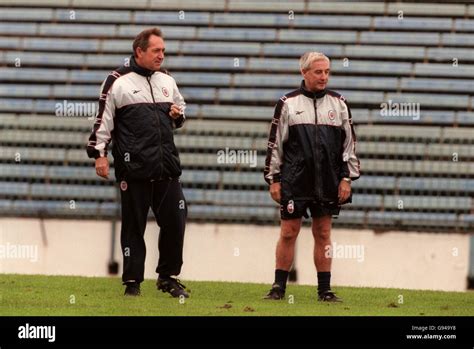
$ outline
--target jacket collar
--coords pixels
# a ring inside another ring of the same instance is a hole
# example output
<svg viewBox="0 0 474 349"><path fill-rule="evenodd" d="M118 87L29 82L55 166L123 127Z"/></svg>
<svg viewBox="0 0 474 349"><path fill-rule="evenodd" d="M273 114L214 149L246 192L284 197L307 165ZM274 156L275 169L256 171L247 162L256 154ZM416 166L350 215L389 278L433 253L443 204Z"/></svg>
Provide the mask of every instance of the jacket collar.
<svg viewBox="0 0 474 349"><path fill-rule="evenodd" d="M310 90L306 89L305 82L306 81L302 80L300 88L301 93L307 97L314 99L316 99L321 98L325 96L327 92L327 89L324 89L320 91L315 92L309 91Z"/></svg>
<svg viewBox="0 0 474 349"><path fill-rule="evenodd" d="M130 60L130 65L133 71L138 74L143 76L148 77L154 74L155 72L156 71L149 70L138 65L133 55Z"/></svg>

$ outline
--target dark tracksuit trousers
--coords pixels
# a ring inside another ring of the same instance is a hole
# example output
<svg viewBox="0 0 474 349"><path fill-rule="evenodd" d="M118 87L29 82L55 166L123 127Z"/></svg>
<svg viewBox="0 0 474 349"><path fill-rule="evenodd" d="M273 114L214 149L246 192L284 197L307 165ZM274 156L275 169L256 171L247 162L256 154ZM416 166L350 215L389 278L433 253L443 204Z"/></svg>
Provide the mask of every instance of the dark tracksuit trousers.
<svg viewBox="0 0 474 349"><path fill-rule="evenodd" d="M144 273L146 250L144 235L150 206L160 229L158 242L159 258L156 270L158 274L167 276L180 274L183 261L182 257L187 207L179 179L174 178L164 180L127 182L126 191L121 184L122 218L121 239L121 244L124 261L122 280L124 282L133 280L140 283L144 280Z"/></svg>

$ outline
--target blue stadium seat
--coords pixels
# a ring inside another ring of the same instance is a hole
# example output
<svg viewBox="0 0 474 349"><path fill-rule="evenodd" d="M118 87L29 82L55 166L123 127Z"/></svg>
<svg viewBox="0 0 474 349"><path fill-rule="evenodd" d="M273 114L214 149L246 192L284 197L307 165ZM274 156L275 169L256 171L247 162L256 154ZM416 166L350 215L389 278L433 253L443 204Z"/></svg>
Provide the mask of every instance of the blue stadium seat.
<svg viewBox="0 0 474 349"><path fill-rule="evenodd" d="M23 197L28 195L30 191L30 186L28 183L6 182L0 182L0 195L4 197L5 196Z"/></svg>
<svg viewBox="0 0 474 349"><path fill-rule="evenodd" d="M73 8L78 7L83 7L88 8L92 7L109 8L114 10L118 8L131 8L129 0L114 0L107 2L99 2L92 0L72 0L69 5ZM146 0L138 0L133 2L133 8L147 8L150 2Z"/></svg>
<svg viewBox="0 0 474 349"><path fill-rule="evenodd" d="M1 80L5 81L20 82L47 82L51 81L60 82L65 82L68 77L68 71L60 69L36 68L28 68L24 67L20 69L12 68L0 68L0 72Z"/></svg>
<svg viewBox="0 0 474 349"><path fill-rule="evenodd" d="M466 125L473 126L474 124L474 113L472 112L463 112L459 111L461 112L457 112L457 116L456 120L458 124L462 125Z"/></svg>
<svg viewBox="0 0 474 349"><path fill-rule="evenodd" d="M253 41L272 41L276 40L276 29L258 29L254 28L250 29L232 28L199 28L197 34L197 39L228 40Z"/></svg>
<svg viewBox="0 0 474 349"><path fill-rule="evenodd" d="M399 11L403 11L404 16L410 16L410 17L419 15L426 16L437 16L443 17L458 16L463 17L465 13L465 5L461 4L453 4L431 3L425 3L422 2L418 3L388 3L388 12L390 15L397 16Z"/></svg>
<svg viewBox="0 0 474 349"><path fill-rule="evenodd" d="M396 186L396 180L394 176L375 176L363 175L356 181L352 183L353 188L360 190L364 190L364 191L376 189L389 190L394 190Z"/></svg>
<svg viewBox="0 0 474 349"><path fill-rule="evenodd" d="M266 122L250 121L218 120L211 119L195 120L188 120L184 125L182 129L183 133L205 135L250 135L258 137L265 137L268 135L270 119L273 112L272 108L260 107L256 109L261 109L261 112L257 113L267 120ZM236 116L243 115L250 112L250 107L242 106L204 105L204 111L207 117L211 112L215 117L220 116L220 118L230 117L234 116L231 112L237 110ZM265 114L266 110L270 114Z"/></svg>
<svg viewBox="0 0 474 349"><path fill-rule="evenodd" d="M5 142L14 143L33 143L54 144L84 145L87 141L87 134L83 134L75 132L55 131L43 131L39 132L35 130L0 130L0 139Z"/></svg>
<svg viewBox="0 0 474 349"><path fill-rule="evenodd" d="M52 96L55 98L89 98L91 99L98 98L100 86L88 85L83 85L76 84L72 85L52 85Z"/></svg>
<svg viewBox="0 0 474 349"><path fill-rule="evenodd" d="M222 177L222 181L224 185L249 185L258 186L266 184L263 177L263 173L247 172L223 172Z"/></svg>
<svg viewBox="0 0 474 349"><path fill-rule="evenodd" d="M444 46L474 46L474 37L472 34L454 33L442 33L441 36L441 41Z"/></svg>
<svg viewBox="0 0 474 349"><path fill-rule="evenodd" d="M86 54L84 58L84 64L89 67L110 67L114 69L125 64L127 62L128 64L131 54L124 54L120 55L114 54Z"/></svg>
<svg viewBox="0 0 474 349"><path fill-rule="evenodd" d="M255 89L247 88L243 89L227 88L220 88L218 97L220 101L232 101L236 102L243 101L258 101L260 102L265 101L272 102L276 103L279 99L282 96L287 92L280 89Z"/></svg>
<svg viewBox="0 0 474 349"><path fill-rule="evenodd" d="M408 32L410 33L395 31L397 32L381 31L364 31L360 33L360 44L369 44L404 45L408 44L419 45L437 45L440 41L440 33Z"/></svg>
<svg viewBox="0 0 474 349"><path fill-rule="evenodd" d="M34 197L59 198L66 200L85 199L101 201L116 200L117 196L116 188L109 186L83 185L53 184L31 184L31 196Z"/></svg>
<svg viewBox="0 0 474 349"><path fill-rule="evenodd" d="M26 21L51 21L53 18L53 9L47 8L10 8L4 7L0 12L0 20L5 20Z"/></svg>
<svg viewBox="0 0 474 349"><path fill-rule="evenodd" d="M219 73L181 72L177 72L172 74L178 85L179 86L193 85L227 86L231 85L231 74L227 73Z"/></svg>
<svg viewBox="0 0 474 349"><path fill-rule="evenodd" d="M99 177L97 176L94 167L86 168L82 167L64 166L49 166L48 169L47 177L52 179L59 180L94 180L98 180ZM110 181L113 181L114 177L114 170L115 169L111 168L109 174Z"/></svg>
<svg viewBox="0 0 474 349"><path fill-rule="evenodd" d="M352 15L350 21L348 21L346 16L330 15L326 15L322 16L318 15L300 15L294 22L294 27L301 27L324 28L334 28L338 29L345 28L368 29L371 27L371 16L364 16Z"/></svg>
<svg viewBox="0 0 474 349"><path fill-rule="evenodd" d="M391 59L403 59L407 60L419 59L417 60L423 59L425 55L425 51L423 47L396 46L380 45L375 50L373 46L364 46L346 45L345 52L345 57L348 57L350 59L354 57L361 58L367 58L374 59L378 58Z"/></svg>
<svg viewBox="0 0 474 349"><path fill-rule="evenodd" d="M178 11L169 12L157 11L136 11L134 19L135 19L135 23L140 24L144 23L149 24L160 23L161 26L162 24L169 25L174 25L178 26L184 24L189 25L204 26L208 26L210 21L210 13L200 12L194 12L188 11L188 7L182 9L186 9L186 11L180 15Z"/></svg>
<svg viewBox="0 0 474 349"><path fill-rule="evenodd" d="M178 9L195 10L210 10L214 11L219 10L224 10L226 6L226 0L202 0L198 2L190 2L187 0L151 0L148 8L155 9L161 9L174 10ZM144 0L145 4L149 2Z"/></svg>
<svg viewBox="0 0 474 349"><path fill-rule="evenodd" d="M227 42L218 42L214 41L206 42L196 42L186 41L182 43L181 50L183 53L189 55L197 54L216 55L214 54L223 55L236 55L240 56L253 55L258 55L261 49L260 44L256 43L236 42L231 45Z"/></svg>
<svg viewBox="0 0 474 349"><path fill-rule="evenodd" d="M267 57L273 56L282 57L299 57L303 54L308 51L308 44L303 44L265 43L263 46L263 55ZM312 50L324 53L329 57L339 57L343 56L343 49L342 45L327 45L316 45L311 47Z"/></svg>
<svg viewBox="0 0 474 349"><path fill-rule="evenodd" d="M460 159L470 159L474 158L474 146L470 144L469 145L463 144L428 144L428 153L432 156L436 157L438 156L440 157L453 158L454 154Z"/></svg>
<svg viewBox="0 0 474 349"><path fill-rule="evenodd" d="M366 90L370 89L379 90L394 90L397 88L398 80L397 78L385 77L370 77L362 76L358 77L346 76L332 76L329 81L328 87L335 89L355 89Z"/></svg>
<svg viewBox="0 0 474 349"><path fill-rule="evenodd" d="M250 0L229 0L228 5L228 9L231 11L253 11L258 12L267 11L272 12L279 11L283 11L287 12L289 8L287 1L280 1L276 0L261 2L257 2ZM291 9L296 12L297 11L303 12L305 7L304 2L293 2L291 5Z"/></svg>
<svg viewBox="0 0 474 349"><path fill-rule="evenodd" d="M191 150L201 148L219 150L225 149L227 147L231 149L253 149L253 142L252 138L238 137L220 136L206 137L200 136L182 135L176 135L174 139L177 147Z"/></svg>
<svg viewBox="0 0 474 349"><path fill-rule="evenodd" d="M11 37L0 37L0 48L5 49L17 49L21 47L21 42L19 38Z"/></svg>
<svg viewBox="0 0 474 349"><path fill-rule="evenodd" d="M454 57L461 62L471 61L470 62L474 61L474 56L471 48L467 49L468 48L464 48L442 47L444 48L436 47L431 47L427 49L427 56L430 61L448 61L452 63Z"/></svg>
<svg viewBox="0 0 474 349"><path fill-rule="evenodd" d="M113 37L115 34L115 30L116 30L114 25L88 24L61 24L49 24L43 23L39 25L39 35L47 35L68 36L75 37L73 36L82 37L86 36L89 37L96 37L99 32L101 37Z"/></svg>
<svg viewBox="0 0 474 349"><path fill-rule="evenodd" d="M51 92L51 87L48 85L28 85L22 84L24 85L16 84L0 84L0 96L5 97L30 97L32 98L37 97L41 97L46 98L50 96Z"/></svg>
<svg viewBox="0 0 474 349"><path fill-rule="evenodd" d="M357 31L325 30L315 30L285 29L281 29L279 32L280 41L293 43L294 42L304 42L302 43L316 42L333 44L340 43L345 43L352 44L357 41Z"/></svg>
<svg viewBox="0 0 474 349"><path fill-rule="evenodd" d="M99 40L95 39L70 39L72 38L64 39L56 38L52 39L48 38L25 38L23 42L22 48L25 48L29 50L48 51L52 51L81 52L97 52L99 49Z"/></svg>
<svg viewBox="0 0 474 349"><path fill-rule="evenodd" d="M401 78L401 86L402 90L411 91L427 92L432 91L453 92L464 93L467 91L474 89L474 81L470 80L454 79L456 80L446 79L440 79L418 78Z"/></svg>
<svg viewBox="0 0 474 349"><path fill-rule="evenodd" d="M79 216L83 215L90 216L96 216L98 213L99 204L94 202L76 201L73 206L69 201L34 201L18 200L13 202L12 207L15 211L17 215L31 215L35 216L39 215L50 216Z"/></svg>
<svg viewBox="0 0 474 349"><path fill-rule="evenodd" d="M434 178L405 177L400 177L398 186L400 190L413 191L430 191L434 192L447 191L457 192L461 194L465 194L474 192L474 179Z"/></svg>
<svg viewBox="0 0 474 349"><path fill-rule="evenodd" d="M259 86L268 87L277 87L279 88L288 87L289 91L298 88L300 83L302 79L301 75L288 75L262 74L248 73L246 74L241 73L237 74L234 74L234 82L235 86L240 87L248 87L246 86L255 87ZM332 83L334 77L330 79Z"/></svg>
<svg viewBox="0 0 474 349"><path fill-rule="evenodd" d="M200 88L186 87L180 89L181 94L182 94L186 101L193 100L198 100L203 101L201 100L210 101L214 101L216 97L216 89L214 88Z"/></svg>
<svg viewBox="0 0 474 349"><path fill-rule="evenodd" d="M74 20L80 22L105 23L109 23L113 24L120 23L132 23L132 11L124 10L117 11L112 9L106 10L82 9L74 9L74 12L72 14L70 9L57 9L55 13L55 21L71 21L73 15Z"/></svg>
<svg viewBox="0 0 474 349"><path fill-rule="evenodd" d="M3 35L7 34L8 35L34 35L37 33L38 29L38 25L34 23L18 23L2 22L4 23L0 23L0 34Z"/></svg>
<svg viewBox="0 0 474 349"><path fill-rule="evenodd" d="M423 156L427 152L427 148L425 144L421 143L413 143L382 142L379 141L375 142L359 142L357 146L357 151L362 156L373 155L388 156L392 155L393 156L397 155L397 157L402 159L407 156Z"/></svg>
<svg viewBox="0 0 474 349"><path fill-rule="evenodd" d="M168 39L194 39L196 36L196 27L178 26L160 26L164 36ZM144 30L149 28L149 25L118 25L118 37L133 38L139 33Z"/></svg>
<svg viewBox="0 0 474 349"><path fill-rule="evenodd" d="M459 140L470 142L468 143L473 143L474 141L474 132L472 132L472 129L468 128L447 128L443 129L443 138L451 143L453 142L451 141L461 141Z"/></svg>
<svg viewBox="0 0 474 349"><path fill-rule="evenodd" d="M374 104L378 106L383 102L383 98L384 94L383 92L370 91L366 91L348 90L338 89L337 93L338 91L348 102L353 104L357 103L366 104Z"/></svg>
<svg viewBox="0 0 474 349"><path fill-rule="evenodd" d="M285 71L298 72L299 70L298 60L294 59L288 59L266 58L249 58L249 62L248 67L251 70L277 71Z"/></svg>
<svg viewBox="0 0 474 349"><path fill-rule="evenodd" d="M444 64L434 63L415 63L415 76L429 76L450 77L465 78L474 77L474 65L462 64L455 67L449 64L443 63Z"/></svg>
<svg viewBox="0 0 474 349"><path fill-rule="evenodd" d="M382 115L380 110L374 110L374 113L372 113L372 119L371 119L373 123L400 123L409 124L420 125L420 123L425 124L442 124L453 125L455 121L455 112L451 111L424 110L420 107L420 112L418 116L416 112L406 115Z"/></svg>
<svg viewBox="0 0 474 349"><path fill-rule="evenodd" d="M353 195L351 208L359 209L368 208L377 208L381 207L383 202L383 198L382 195L361 194Z"/></svg>
<svg viewBox="0 0 474 349"><path fill-rule="evenodd" d="M455 23L454 28L455 31L462 31L473 32L474 30L474 20L468 19L455 19L454 22Z"/></svg>
<svg viewBox="0 0 474 349"><path fill-rule="evenodd" d="M443 107L464 108L468 108L469 99L467 95L445 95L441 99L438 94L420 93L417 94L413 93L387 93L386 97L386 101L391 100L395 103L418 103L426 107Z"/></svg>
<svg viewBox="0 0 474 349"><path fill-rule="evenodd" d="M121 213L121 206L119 202L104 202L99 204L98 209L98 214L102 216L111 217L120 217Z"/></svg>
<svg viewBox="0 0 474 349"><path fill-rule="evenodd" d="M201 189L193 189L185 188L183 190L186 201L190 203L203 202L205 201L205 191Z"/></svg>
<svg viewBox="0 0 474 349"><path fill-rule="evenodd" d="M357 211L345 209L343 208L339 216L338 216L332 220L334 226L337 227L340 225L348 225L352 226L357 225L365 225L367 213L363 211Z"/></svg>
<svg viewBox="0 0 474 349"><path fill-rule="evenodd" d="M395 226L399 228L414 226L430 227L435 228L451 228L457 224L457 218L455 214L439 213L434 214L428 213L422 213L398 211L392 212L393 211L380 212L372 211L368 213L368 222L369 226Z"/></svg>
<svg viewBox="0 0 474 349"><path fill-rule="evenodd" d="M220 171L209 171L205 170L201 171L197 170L187 170L182 173L180 179L182 183L189 184L215 184L219 182L220 178Z"/></svg>
<svg viewBox="0 0 474 349"><path fill-rule="evenodd" d="M111 70L102 70L96 71L88 70L90 71L84 70L69 70L69 81L73 83L95 83L97 84L96 88L97 96L99 95L100 85L106 78L109 74ZM57 71L60 73L62 71Z"/></svg>
<svg viewBox="0 0 474 349"><path fill-rule="evenodd" d="M206 220L213 220L211 219L220 220L236 220L240 222L244 221L246 222L269 221L273 221L279 217L279 213L276 208L266 207L262 207L218 206L211 206L191 204L189 207L189 216L191 219Z"/></svg>
<svg viewBox="0 0 474 349"><path fill-rule="evenodd" d="M212 20L212 24L215 26L241 26L264 27L270 27L274 28L280 26L288 26L289 22L288 15L286 14L274 14L264 13L260 14L250 13L234 13L214 13Z"/></svg>
<svg viewBox="0 0 474 349"><path fill-rule="evenodd" d="M14 214L16 215L16 212L12 209L13 203L13 201L11 200L6 200L0 199L0 215L4 216Z"/></svg>
<svg viewBox="0 0 474 349"><path fill-rule="evenodd" d="M470 162L452 161L414 161L412 169L413 173L419 173L425 175L434 175L432 174L447 176L459 176L460 173L464 176L470 176L474 175L474 163Z"/></svg>
<svg viewBox="0 0 474 349"><path fill-rule="evenodd" d="M367 2L363 1L361 2L352 2L349 4L346 2L308 2L308 11L318 13L344 13L350 15L361 13L362 14L385 14L385 3Z"/></svg>
<svg viewBox="0 0 474 349"><path fill-rule="evenodd" d="M372 74L381 74L393 76L406 75L411 74L412 70L412 63L404 62L397 62L375 61L360 61L353 59L349 59L348 61L340 60L332 60L331 69L334 73L349 74L357 73Z"/></svg>
<svg viewBox="0 0 474 349"><path fill-rule="evenodd" d="M36 65L59 66L83 66L85 62L85 57L81 54L57 53L35 52L5 52L2 59L2 63L13 64L16 59L20 59L22 65L29 64Z"/></svg>
<svg viewBox="0 0 474 349"><path fill-rule="evenodd" d="M171 59L165 61L165 67L171 70L180 69L190 69L223 70L228 71L229 69L238 71L245 69L247 62L247 58L238 57L238 66L236 63L235 57L198 57L189 56L185 57L174 57Z"/></svg>
<svg viewBox="0 0 474 349"><path fill-rule="evenodd" d="M374 26L376 30L385 29L412 30L421 30L444 31L450 31L452 27L452 20L448 18L439 18L409 17L411 18L404 17L403 20L398 19L398 16L394 16L392 17L374 17Z"/></svg>
<svg viewBox="0 0 474 349"><path fill-rule="evenodd" d="M20 161L64 161L66 151L63 149L36 148L18 147L10 147L0 146L0 159L4 160L15 161L16 159L20 159Z"/></svg>

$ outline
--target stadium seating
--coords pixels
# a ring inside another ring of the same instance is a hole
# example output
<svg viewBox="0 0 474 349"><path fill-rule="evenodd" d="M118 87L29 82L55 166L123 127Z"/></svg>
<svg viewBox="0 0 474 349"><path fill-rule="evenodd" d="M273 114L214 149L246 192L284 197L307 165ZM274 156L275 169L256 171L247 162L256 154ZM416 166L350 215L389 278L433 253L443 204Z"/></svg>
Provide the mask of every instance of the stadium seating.
<svg viewBox="0 0 474 349"><path fill-rule="evenodd" d="M344 2L217 0L192 1L176 0L112 0L105 2L90 0L3 0L0 5L0 216L14 216L113 219L120 211L112 167L109 181L96 177L92 161L86 157L85 144L92 126L100 85L110 71L126 62L131 53L132 40L141 29L159 25L165 34L167 55L165 66L175 78L187 102L187 123L174 134L183 167L182 181L189 206L189 218L195 221L278 223L279 209L270 199L263 174L268 132L276 101L284 94L298 87L300 80L298 57L307 50L322 51L332 58L330 87L346 96L351 109L358 141L357 151L361 159L362 177L353 184L353 203L344 208L335 225L363 228L438 231L471 231L474 226L474 100L472 96L474 72L474 4L454 4L355 2L349 6ZM228 150L255 151L256 164L219 162L218 152ZM418 104L419 113L383 114L382 103ZM88 108L83 115L58 115L58 108L65 103L76 103ZM403 7L404 19L399 20L399 11Z"/></svg>

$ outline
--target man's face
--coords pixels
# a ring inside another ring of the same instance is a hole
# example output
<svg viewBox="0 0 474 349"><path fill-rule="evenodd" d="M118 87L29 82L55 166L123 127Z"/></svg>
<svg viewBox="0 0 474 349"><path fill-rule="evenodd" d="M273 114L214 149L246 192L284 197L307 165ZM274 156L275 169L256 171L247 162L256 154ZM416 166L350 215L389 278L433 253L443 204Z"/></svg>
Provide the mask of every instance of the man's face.
<svg viewBox="0 0 474 349"><path fill-rule="evenodd" d="M315 61L311 64L309 69L301 72L303 76L305 81L305 85L307 89L314 92L319 91L325 89L329 79L330 71L330 65L328 61L324 59L324 60Z"/></svg>
<svg viewBox="0 0 474 349"><path fill-rule="evenodd" d="M137 48L136 53L137 54L136 61L140 66L153 71L158 71L164 59L165 46L164 45L164 40L160 37L153 35L149 36L149 44L146 50L144 51L139 47Z"/></svg>

